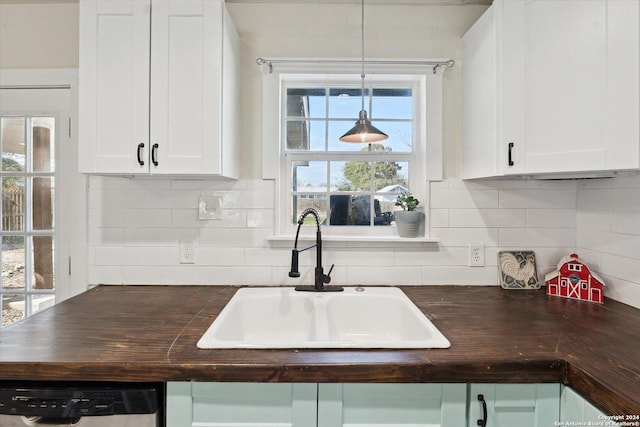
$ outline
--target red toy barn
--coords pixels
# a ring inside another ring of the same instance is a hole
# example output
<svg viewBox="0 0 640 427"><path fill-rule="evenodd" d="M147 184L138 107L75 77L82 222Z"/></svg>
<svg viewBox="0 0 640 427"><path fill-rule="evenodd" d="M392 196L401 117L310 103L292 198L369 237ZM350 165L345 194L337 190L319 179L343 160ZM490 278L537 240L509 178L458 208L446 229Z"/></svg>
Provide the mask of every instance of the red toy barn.
<svg viewBox="0 0 640 427"><path fill-rule="evenodd" d="M557 270L549 273L545 276L546 288L546 294L551 295L600 303L604 303L604 282L595 274L590 271L587 265L579 259L577 254L572 254L569 256L565 257L559 262Z"/></svg>

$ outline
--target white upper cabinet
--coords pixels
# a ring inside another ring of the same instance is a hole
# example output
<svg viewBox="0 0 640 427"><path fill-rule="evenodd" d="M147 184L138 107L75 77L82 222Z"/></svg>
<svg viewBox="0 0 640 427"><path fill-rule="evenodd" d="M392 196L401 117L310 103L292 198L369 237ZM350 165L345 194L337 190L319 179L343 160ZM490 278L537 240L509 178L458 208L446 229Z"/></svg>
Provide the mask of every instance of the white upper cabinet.
<svg viewBox="0 0 640 427"><path fill-rule="evenodd" d="M239 96L238 86L239 62L239 42L237 33L222 0L80 0L80 171L90 173L124 174L218 175L234 178L238 177L237 140Z"/></svg>
<svg viewBox="0 0 640 427"><path fill-rule="evenodd" d="M561 174L578 175L587 172L602 172L640 168L640 66L640 2L628 0L519 0L515 1L496 1L486 14L463 38L463 178L472 178L518 174ZM482 57L476 58L478 46L486 51Z"/></svg>

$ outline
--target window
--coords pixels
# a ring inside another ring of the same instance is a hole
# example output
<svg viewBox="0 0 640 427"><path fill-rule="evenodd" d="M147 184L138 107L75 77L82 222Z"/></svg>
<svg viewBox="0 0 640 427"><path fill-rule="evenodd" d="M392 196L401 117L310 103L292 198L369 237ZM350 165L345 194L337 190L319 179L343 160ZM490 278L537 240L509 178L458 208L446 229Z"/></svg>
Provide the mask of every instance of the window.
<svg viewBox="0 0 640 427"><path fill-rule="evenodd" d="M409 73L399 67L397 74L389 74L388 66L385 74L367 73L364 97L366 109L374 125L389 135L389 139L378 144L350 144L339 141L339 137L352 127L361 108L362 98L361 80L359 74L283 72L265 76L264 124L265 132L263 174L276 180L279 192L277 234L293 234L299 216L306 208L313 207L319 212L325 236L396 236L393 214L396 196L404 191L411 191L422 203L424 210L428 209L428 179L441 179L441 76L432 72ZM426 126L427 122L434 124L432 130ZM273 120L277 120L278 128L274 129Z"/></svg>
<svg viewBox="0 0 640 427"><path fill-rule="evenodd" d="M86 289L85 263L86 217L85 202L86 182L84 176L77 173L77 146L72 139L71 120L74 95L73 83L77 77L73 70L0 70L0 132L2 199L0 210L1 223L0 228L0 262L2 269L0 280L0 305L2 309L2 327L42 310L67 297ZM72 267L72 253L76 256Z"/></svg>

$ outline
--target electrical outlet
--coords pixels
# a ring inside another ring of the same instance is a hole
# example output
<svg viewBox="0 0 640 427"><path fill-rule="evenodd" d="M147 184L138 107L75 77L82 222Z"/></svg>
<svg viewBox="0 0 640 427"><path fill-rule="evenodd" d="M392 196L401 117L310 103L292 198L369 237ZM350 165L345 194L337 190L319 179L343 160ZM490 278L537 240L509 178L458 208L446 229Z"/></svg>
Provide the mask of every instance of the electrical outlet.
<svg viewBox="0 0 640 427"><path fill-rule="evenodd" d="M180 241L179 248L180 246L180 264L195 264L195 245L193 241Z"/></svg>
<svg viewBox="0 0 640 427"><path fill-rule="evenodd" d="M484 243L469 243L469 266L476 267L485 266L485 247Z"/></svg>

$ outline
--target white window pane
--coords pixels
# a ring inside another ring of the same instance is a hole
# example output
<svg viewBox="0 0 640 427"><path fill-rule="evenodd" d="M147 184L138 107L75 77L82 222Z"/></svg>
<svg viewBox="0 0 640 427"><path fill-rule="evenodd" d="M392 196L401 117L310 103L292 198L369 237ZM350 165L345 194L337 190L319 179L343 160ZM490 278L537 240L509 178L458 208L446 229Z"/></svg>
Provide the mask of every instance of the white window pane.
<svg viewBox="0 0 640 427"><path fill-rule="evenodd" d="M340 191L358 191L371 192L371 162L363 161L333 161L330 166L331 174L331 188Z"/></svg>
<svg viewBox="0 0 640 427"><path fill-rule="evenodd" d="M4 236L2 239L2 281L0 287L3 292L14 292L19 291L23 292L25 287L25 267L26 263L25 256L25 244L24 237L20 236Z"/></svg>
<svg viewBox="0 0 640 427"><path fill-rule="evenodd" d="M33 172L53 172L55 168L54 162L55 144L54 146L55 130L55 119L52 117L35 117L31 119L32 133L32 144L33 148L32 155Z"/></svg>
<svg viewBox="0 0 640 427"><path fill-rule="evenodd" d="M2 149L2 171L9 172L23 172L25 169L25 158L27 141L26 140L26 117L2 117L0 120L0 142Z"/></svg>
<svg viewBox="0 0 640 427"><path fill-rule="evenodd" d="M11 176L2 176L2 231L25 231L25 180L23 177Z"/></svg>
<svg viewBox="0 0 640 427"><path fill-rule="evenodd" d="M355 121L359 116L359 112L362 108L361 88L330 88L329 105L329 118L332 119L352 119ZM369 99L368 100L369 91L366 87L365 92L365 109L368 109Z"/></svg>
<svg viewBox="0 0 640 427"><path fill-rule="evenodd" d="M408 191L409 185L409 162L395 162L388 161L384 162L374 162L374 190L377 192L390 192L399 194L403 191Z"/></svg>
<svg viewBox="0 0 640 427"><path fill-rule="evenodd" d="M327 191L327 161L310 161L306 162L292 162L292 175L293 191L299 191L310 192Z"/></svg>
<svg viewBox="0 0 640 427"><path fill-rule="evenodd" d="M32 181L32 216L32 230L53 230L54 222L54 193L55 189L54 184L54 178L50 177L34 177Z"/></svg>
<svg viewBox="0 0 640 427"><path fill-rule="evenodd" d="M32 236L32 255L33 259L32 274L32 283L34 289L47 289L51 290L55 288L54 263L54 245L52 236Z"/></svg>
<svg viewBox="0 0 640 427"><path fill-rule="evenodd" d="M413 126L412 122L398 122L379 120L373 124L388 135L389 139L382 142L386 147L390 148L394 152L399 153L412 152L413 134Z"/></svg>
<svg viewBox="0 0 640 427"><path fill-rule="evenodd" d="M411 120L413 116L413 103L412 90L408 88L389 89L385 88L374 88L370 114L370 117L381 119L404 119Z"/></svg>
<svg viewBox="0 0 640 427"><path fill-rule="evenodd" d="M306 209L311 208L315 209L317 211L319 218L321 224L325 224L328 216L327 205L327 198L325 194L298 194L292 196L292 210L293 214L291 219L291 223L296 224L300 216ZM305 218L304 225L315 226L315 221L314 216L310 215Z"/></svg>
<svg viewBox="0 0 640 427"><path fill-rule="evenodd" d="M287 118L322 118L326 116L326 90L323 88L287 88L286 107L286 114Z"/></svg>
<svg viewBox="0 0 640 427"><path fill-rule="evenodd" d="M0 294L2 310L2 326L6 326L24 318L25 316L25 299L24 295L6 294Z"/></svg>

